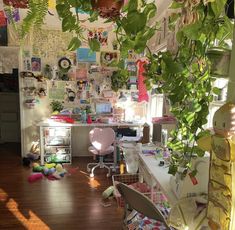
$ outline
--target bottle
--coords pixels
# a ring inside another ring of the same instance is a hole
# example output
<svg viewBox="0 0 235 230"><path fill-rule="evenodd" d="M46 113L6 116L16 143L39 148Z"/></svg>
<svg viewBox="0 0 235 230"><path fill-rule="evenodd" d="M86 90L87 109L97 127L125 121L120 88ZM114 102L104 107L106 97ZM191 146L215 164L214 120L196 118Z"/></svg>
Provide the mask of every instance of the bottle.
<svg viewBox="0 0 235 230"><path fill-rule="evenodd" d="M120 174L124 174L125 170L125 164L123 155L122 154L120 161Z"/></svg>
<svg viewBox="0 0 235 230"><path fill-rule="evenodd" d="M150 126L146 123L142 126L144 126L143 131L143 136L141 142L143 144L149 143L150 141Z"/></svg>
<svg viewBox="0 0 235 230"><path fill-rule="evenodd" d="M84 109L81 113L81 117L82 123L86 123L87 121L87 115L85 110Z"/></svg>
<svg viewBox="0 0 235 230"><path fill-rule="evenodd" d="M91 116L88 114L87 117L87 124L91 124L92 122Z"/></svg>

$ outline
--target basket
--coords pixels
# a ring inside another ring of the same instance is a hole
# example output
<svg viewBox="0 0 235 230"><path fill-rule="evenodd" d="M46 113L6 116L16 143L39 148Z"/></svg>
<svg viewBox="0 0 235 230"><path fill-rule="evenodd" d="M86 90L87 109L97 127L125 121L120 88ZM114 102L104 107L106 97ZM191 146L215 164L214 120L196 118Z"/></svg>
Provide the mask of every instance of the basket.
<svg viewBox="0 0 235 230"><path fill-rule="evenodd" d="M114 189L114 195L117 201L118 207L124 207L124 201L117 189L116 186L117 183L120 182L128 185L133 184L140 181L140 175L138 174L116 174L118 175L113 175L112 178ZM148 192L141 193L143 194L153 201L153 203L157 204L158 203L162 203L164 200L165 202L165 198L162 193L162 192L158 190L155 187L154 191L151 192L150 187L148 191ZM144 182L142 183L147 186ZM152 197L153 199L150 198Z"/></svg>

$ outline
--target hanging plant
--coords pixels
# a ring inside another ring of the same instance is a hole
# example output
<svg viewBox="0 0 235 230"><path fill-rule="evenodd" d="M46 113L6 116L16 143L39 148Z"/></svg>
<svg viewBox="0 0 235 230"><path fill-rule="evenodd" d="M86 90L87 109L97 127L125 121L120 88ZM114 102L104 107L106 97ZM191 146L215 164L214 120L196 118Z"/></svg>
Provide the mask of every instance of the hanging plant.
<svg viewBox="0 0 235 230"><path fill-rule="evenodd" d="M203 127L207 122L207 116L209 112L209 104L213 99L213 95L219 93L218 88L213 88L212 85L214 79L211 74L211 64L207 56L209 48L214 46L215 40L219 41L220 47L226 46L224 40L232 38L232 23L223 12L224 7L217 1L210 2L194 1L187 0L183 1L174 0L170 9L183 9L178 13L174 13L170 19L170 28L174 28L177 25L179 29L176 35L178 46L177 52L171 53L170 51L162 52L153 55L150 50L148 55L149 59L149 64L146 68L147 78L146 84L150 87L154 84L158 85L158 91L162 92L169 98L171 105L171 111L177 120L177 125L176 129L171 136L171 140L167 145L173 149L170 162L169 173L174 175L180 173L183 178L190 171L195 174L195 170L191 168L191 160L196 156L203 156L205 152L197 147L196 140L205 133Z"/></svg>
<svg viewBox="0 0 235 230"><path fill-rule="evenodd" d="M124 3L124 0L91 0L91 3L93 10L97 11L100 17L109 19L114 20L120 16L120 11Z"/></svg>
<svg viewBox="0 0 235 230"><path fill-rule="evenodd" d="M28 6L28 0L3 0L3 2L5 5L12 6L15 8L27 8Z"/></svg>

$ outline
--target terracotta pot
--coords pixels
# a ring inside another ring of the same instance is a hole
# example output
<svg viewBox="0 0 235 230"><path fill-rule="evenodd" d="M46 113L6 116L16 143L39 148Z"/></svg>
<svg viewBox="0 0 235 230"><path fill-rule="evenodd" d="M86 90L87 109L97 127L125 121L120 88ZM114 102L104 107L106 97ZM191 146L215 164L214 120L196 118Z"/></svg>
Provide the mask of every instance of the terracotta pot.
<svg viewBox="0 0 235 230"><path fill-rule="evenodd" d="M12 6L16 8L27 8L28 6L28 0L3 0L4 4Z"/></svg>
<svg viewBox="0 0 235 230"><path fill-rule="evenodd" d="M100 17L105 18L113 19L117 18L120 14L120 11L124 3L124 0L92 0L91 2L93 10L99 11L98 12Z"/></svg>

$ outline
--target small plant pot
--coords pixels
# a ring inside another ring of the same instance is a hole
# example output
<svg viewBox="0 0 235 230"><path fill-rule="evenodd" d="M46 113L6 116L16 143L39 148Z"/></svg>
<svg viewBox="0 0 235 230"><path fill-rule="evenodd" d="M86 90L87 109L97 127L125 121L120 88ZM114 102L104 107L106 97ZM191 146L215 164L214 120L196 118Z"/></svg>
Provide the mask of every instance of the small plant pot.
<svg viewBox="0 0 235 230"><path fill-rule="evenodd" d="M98 12L100 17L105 18L111 19L115 19L115 18L119 17L120 13L120 11L124 3L124 0L92 0L91 2L93 10L99 11Z"/></svg>
<svg viewBox="0 0 235 230"><path fill-rule="evenodd" d="M207 51L207 56L211 63L211 69L210 74L215 77L222 78L228 78L229 72L229 68L231 52L230 50L219 48L211 48L211 49Z"/></svg>
<svg viewBox="0 0 235 230"><path fill-rule="evenodd" d="M11 6L13 6L15 8L27 8L28 6L28 0L19 0L21 1L17 0L3 0L4 4Z"/></svg>

